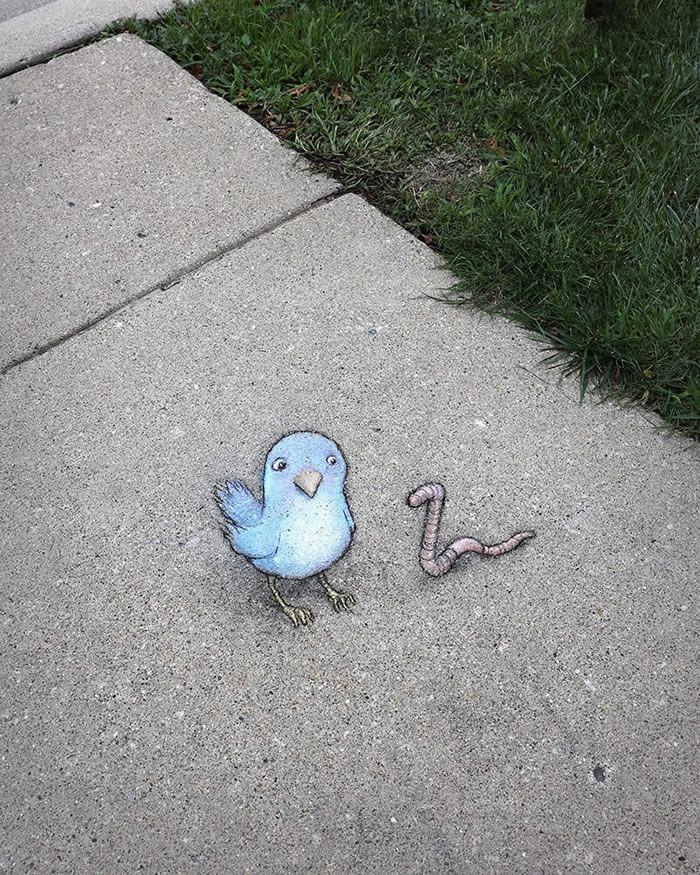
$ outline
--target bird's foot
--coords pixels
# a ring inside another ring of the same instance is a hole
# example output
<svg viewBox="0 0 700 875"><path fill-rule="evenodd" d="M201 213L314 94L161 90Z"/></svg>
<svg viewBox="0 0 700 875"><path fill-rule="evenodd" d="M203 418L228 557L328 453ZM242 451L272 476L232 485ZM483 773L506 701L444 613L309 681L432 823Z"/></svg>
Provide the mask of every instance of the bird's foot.
<svg viewBox="0 0 700 875"><path fill-rule="evenodd" d="M313 612L309 608L290 605L285 602L281 596L275 584L275 579L268 574L267 581L270 589L275 599L282 610L290 619L295 627L300 625L306 626L313 622L314 618Z"/></svg>
<svg viewBox="0 0 700 875"><path fill-rule="evenodd" d="M333 591L332 593L328 593L335 611L340 612L342 608L349 609L357 603L352 593L341 591Z"/></svg>
<svg viewBox="0 0 700 875"><path fill-rule="evenodd" d="M355 597L351 593L344 591L336 591L328 582L325 575L320 575L319 578L322 585L332 604L335 611L339 612L343 609L349 609L356 604Z"/></svg>
<svg viewBox="0 0 700 875"><path fill-rule="evenodd" d="M304 626L311 624L314 620L314 614L309 608L296 606L286 604L281 608L290 619L295 627L296 627L300 624Z"/></svg>

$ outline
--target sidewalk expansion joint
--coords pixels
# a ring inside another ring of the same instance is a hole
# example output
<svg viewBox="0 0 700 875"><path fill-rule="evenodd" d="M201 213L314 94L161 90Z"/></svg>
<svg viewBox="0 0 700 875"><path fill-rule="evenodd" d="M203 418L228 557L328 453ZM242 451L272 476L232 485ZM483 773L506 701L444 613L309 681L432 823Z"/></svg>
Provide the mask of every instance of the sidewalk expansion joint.
<svg viewBox="0 0 700 875"><path fill-rule="evenodd" d="M64 55L71 54L95 42L98 34L92 36L78 38L73 41L68 41L59 48L39 53L32 57L18 61L9 68L0 73L0 80L4 79L29 69L46 65L52 61Z"/></svg>
<svg viewBox="0 0 700 875"><path fill-rule="evenodd" d="M68 332L44 344L37 346L30 352L14 359L0 369L0 375L4 375L23 364L34 359L101 324L133 304L157 292L165 291L179 284L181 280L197 272L208 265L272 232L302 216L344 195L346 191L342 189L317 199L311 203L264 225L234 242L220 247L192 264L174 271L164 279L110 308Z"/></svg>

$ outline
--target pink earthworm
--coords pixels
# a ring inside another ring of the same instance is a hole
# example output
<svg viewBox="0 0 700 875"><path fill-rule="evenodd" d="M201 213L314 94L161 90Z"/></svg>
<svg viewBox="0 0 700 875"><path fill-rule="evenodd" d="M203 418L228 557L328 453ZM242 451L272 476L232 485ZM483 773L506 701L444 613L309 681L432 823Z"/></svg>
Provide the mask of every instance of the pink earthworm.
<svg viewBox="0 0 700 875"><path fill-rule="evenodd" d="M439 483L427 483L412 491L407 500L409 507L417 508L428 501L425 525L420 556L420 564L425 572L434 577L442 576L450 570L460 556L467 552L474 552L489 556L497 556L513 550L526 539L535 537L535 533L530 531L516 533L506 541L493 545L486 545L475 539L467 537L458 539L452 543L438 555L435 554L441 516L445 499L445 487Z"/></svg>

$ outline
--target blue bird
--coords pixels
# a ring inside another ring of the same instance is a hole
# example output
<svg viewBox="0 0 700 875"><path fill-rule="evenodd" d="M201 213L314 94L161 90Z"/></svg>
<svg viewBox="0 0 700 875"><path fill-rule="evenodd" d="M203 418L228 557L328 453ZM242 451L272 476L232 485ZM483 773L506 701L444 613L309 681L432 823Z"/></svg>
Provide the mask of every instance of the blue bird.
<svg viewBox="0 0 700 875"><path fill-rule="evenodd" d="M313 621L313 613L308 608L289 605L282 598L276 586L276 578L302 579L317 576L336 611L355 605L355 599L351 593L333 590L324 572L339 559L349 547L355 526L344 492L347 465L338 445L322 434L315 432L297 432L283 437L269 451L262 476L263 498L262 504L240 480L229 481L215 489L215 498L224 518L224 533L234 551L249 560L253 566L266 574L269 587L276 601L295 626Z"/></svg>

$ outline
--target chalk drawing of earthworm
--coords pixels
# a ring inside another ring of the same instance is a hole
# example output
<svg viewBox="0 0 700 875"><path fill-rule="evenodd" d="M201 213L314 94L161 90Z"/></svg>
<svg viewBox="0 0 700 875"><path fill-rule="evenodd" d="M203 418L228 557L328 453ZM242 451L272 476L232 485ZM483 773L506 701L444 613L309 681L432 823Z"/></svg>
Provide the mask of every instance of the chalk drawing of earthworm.
<svg viewBox="0 0 700 875"><path fill-rule="evenodd" d="M497 556L512 551L524 541L535 536L535 532L531 531L520 532L503 542L493 545L486 545L474 538L466 537L454 541L438 555L436 549L441 516L445 499L445 487L439 483L426 483L413 491L408 497L407 502L410 507L417 508L427 502L428 504L419 562L424 570L429 576L440 577L447 573L453 566L459 557L468 552L473 552L489 556Z"/></svg>

